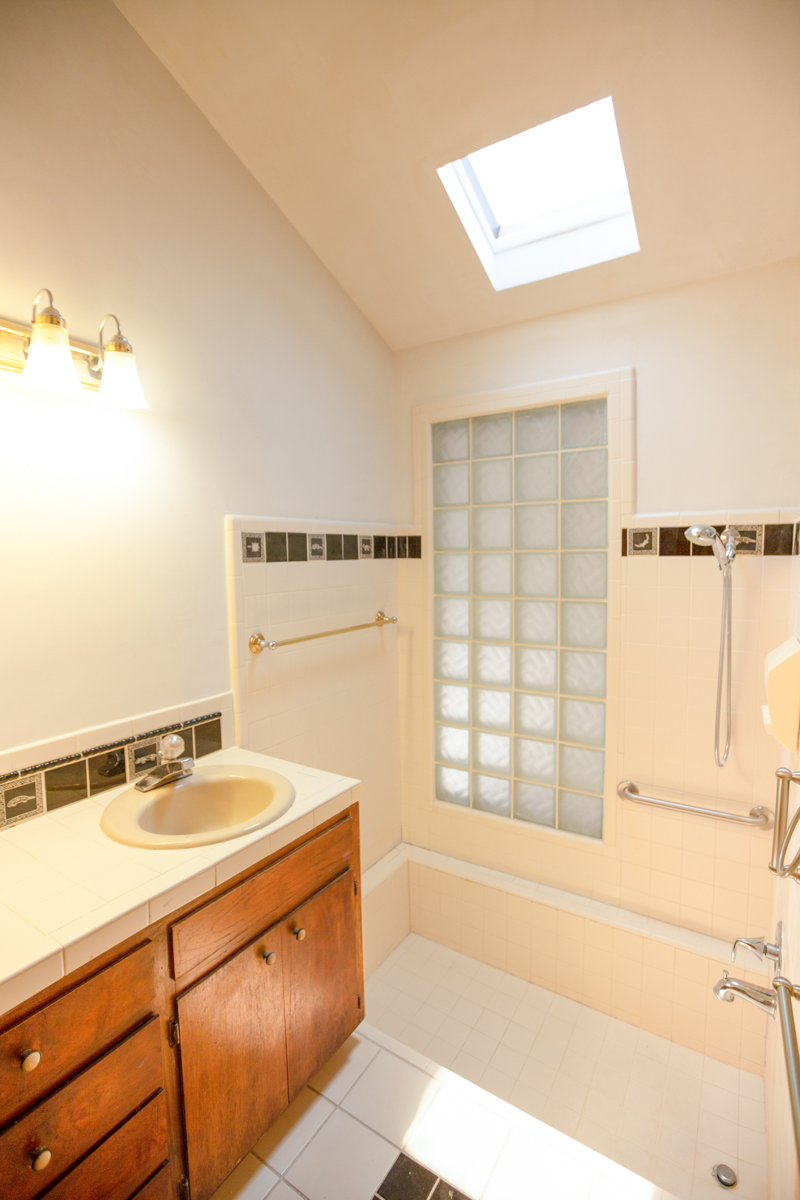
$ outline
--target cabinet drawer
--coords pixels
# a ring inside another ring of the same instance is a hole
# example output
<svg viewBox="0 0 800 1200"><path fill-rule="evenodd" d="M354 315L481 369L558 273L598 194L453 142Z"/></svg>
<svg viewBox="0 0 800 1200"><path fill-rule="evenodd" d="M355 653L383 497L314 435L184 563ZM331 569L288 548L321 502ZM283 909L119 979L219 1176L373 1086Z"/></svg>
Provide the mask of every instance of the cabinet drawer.
<svg viewBox="0 0 800 1200"><path fill-rule="evenodd" d="M17 1200L32 1200L90 1150L163 1086L160 1020L154 1016L100 1058L0 1134L0 1174L6 1194ZM43 1149L48 1149L52 1158L42 1171L33 1169L34 1156Z"/></svg>
<svg viewBox="0 0 800 1200"><path fill-rule="evenodd" d="M0 1127L32 1105L134 1026L152 1010L154 991L154 946L148 942L98 972L57 999L0 1034ZM31 1050L42 1056L34 1070L22 1070L25 1057Z"/></svg>
<svg viewBox="0 0 800 1200"><path fill-rule="evenodd" d="M244 945L274 920L290 910L312 893L339 874L353 856L355 840L352 817L348 814L344 819L279 860L174 924L171 929L172 968L175 979L204 966L211 966Z"/></svg>
<svg viewBox="0 0 800 1200"><path fill-rule="evenodd" d="M169 1165L165 1165L161 1170L130 1198L130 1200L172 1200L173 1194L171 1171Z"/></svg>
<svg viewBox="0 0 800 1200"><path fill-rule="evenodd" d="M122 1200L127 1200L168 1159L167 1115L165 1094L163 1090L104 1141L47 1193L47 1200Z"/></svg>

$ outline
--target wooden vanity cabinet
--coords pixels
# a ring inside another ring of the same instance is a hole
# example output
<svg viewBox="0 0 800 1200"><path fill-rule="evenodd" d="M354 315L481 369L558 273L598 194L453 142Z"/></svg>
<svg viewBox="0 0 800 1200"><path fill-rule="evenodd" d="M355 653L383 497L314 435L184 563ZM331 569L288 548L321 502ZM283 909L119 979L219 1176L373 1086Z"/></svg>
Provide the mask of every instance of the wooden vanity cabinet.
<svg viewBox="0 0 800 1200"><path fill-rule="evenodd" d="M113 948L10 1012L0 1015L0 1196L23 1200L206 1200L363 1018L363 976L361 942L358 808L355 804L254 867Z"/></svg>

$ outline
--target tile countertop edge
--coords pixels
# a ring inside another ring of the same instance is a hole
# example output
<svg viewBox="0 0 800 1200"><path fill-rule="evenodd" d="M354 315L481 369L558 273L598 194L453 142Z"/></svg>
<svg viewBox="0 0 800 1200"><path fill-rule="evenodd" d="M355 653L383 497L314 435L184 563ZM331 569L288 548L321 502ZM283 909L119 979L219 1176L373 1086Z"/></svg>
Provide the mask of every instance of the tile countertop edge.
<svg viewBox="0 0 800 1200"><path fill-rule="evenodd" d="M253 834L184 851L168 852L164 870L157 877L105 903L98 895L96 907L48 934L32 927L29 941L4 944L2 927L0 923L0 1016L96 957L218 885L225 882L326 821L358 799L361 781L233 747L203 757L202 763L249 763L266 767L288 776L297 794L291 809L281 818ZM98 824L105 806L130 785L125 784L95 799L82 800L27 824L27 828L34 836L19 852L35 858L35 826L39 826L51 848L61 832L67 845L76 835L76 825L88 848L111 849L130 854L131 848L121 847L103 834ZM41 872L58 870L42 857ZM174 854L186 854L186 859L174 866ZM75 853L74 848L67 850L67 858ZM25 922L24 910L17 915Z"/></svg>

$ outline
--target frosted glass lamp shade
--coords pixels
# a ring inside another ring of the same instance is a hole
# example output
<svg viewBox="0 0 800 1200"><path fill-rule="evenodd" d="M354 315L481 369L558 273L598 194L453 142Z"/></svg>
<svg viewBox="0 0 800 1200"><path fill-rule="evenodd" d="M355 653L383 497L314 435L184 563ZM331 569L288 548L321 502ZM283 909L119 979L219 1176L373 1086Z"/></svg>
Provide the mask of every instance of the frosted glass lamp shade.
<svg viewBox="0 0 800 1200"><path fill-rule="evenodd" d="M31 332L30 347L21 378L24 384L33 388L66 397L79 398L84 394L71 354L67 329L60 320L51 317L46 313L35 320Z"/></svg>
<svg viewBox="0 0 800 1200"><path fill-rule="evenodd" d="M142 391L138 376L134 354L129 350L115 347L113 343L109 343L105 349L102 379L97 399L99 404L108 407L148 409L148 405Z"/></svg>

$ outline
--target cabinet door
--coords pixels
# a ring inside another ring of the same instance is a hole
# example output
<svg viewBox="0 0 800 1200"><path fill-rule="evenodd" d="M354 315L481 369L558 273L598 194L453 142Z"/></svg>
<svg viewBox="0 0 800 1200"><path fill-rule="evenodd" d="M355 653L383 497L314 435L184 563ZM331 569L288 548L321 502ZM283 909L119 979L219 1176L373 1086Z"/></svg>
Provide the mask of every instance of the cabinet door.
<svg viewBox="0 0 800 1200"><path fill-rule="evenodd" d="M192 1200L206 1200L288 1104L283 989L284 956L281 952L280 927L264 933L179 997L177 1003L189 1180Z"/></svg>
<svg viewBox="0 0 800 1200"><path fill-rule="evenodd" d="M359 907L353 871L349 870L316 894L283 922L286 951L284 966L289 1093L290 1101L341 1045L362 1019L361 995L363 988Z"/></svg>

